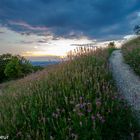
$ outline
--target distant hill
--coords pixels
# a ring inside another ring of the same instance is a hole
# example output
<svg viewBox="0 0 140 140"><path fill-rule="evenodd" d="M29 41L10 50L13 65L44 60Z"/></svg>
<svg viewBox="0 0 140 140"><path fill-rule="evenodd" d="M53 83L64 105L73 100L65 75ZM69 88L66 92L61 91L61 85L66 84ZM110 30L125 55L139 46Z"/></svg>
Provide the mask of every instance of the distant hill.
<svg viewBox="0 0 140 140"><path fill-rule="evenodd" d="M35 66L40 66L44 67L50 65L57 64L61 62L59 61L31 61L32 65Z"/></svg>

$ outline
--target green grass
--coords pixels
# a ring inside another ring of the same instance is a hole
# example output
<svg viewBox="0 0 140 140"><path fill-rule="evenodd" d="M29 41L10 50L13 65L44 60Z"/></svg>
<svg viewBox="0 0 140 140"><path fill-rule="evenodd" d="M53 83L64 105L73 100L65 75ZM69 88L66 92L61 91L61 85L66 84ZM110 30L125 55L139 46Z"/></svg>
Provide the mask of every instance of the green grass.
<svg viewBox="0 0 140 140"><path fill-rule="evenodd" d="M126 63L130 65L136 73L136 74L140 75L140 37L137 38L132 40L131 40L122 46L123 53Z"/></svg>
<svg viewBox="0 0 140 140"><path fill-rule="evenodd" d="M111 75L108 68L108 59L111 52L107 49L99 49L95 51L90 50L80 49L74 56L70 56L70 60L61 64L49 68L41 72L11 83L6 85L3 89L3 94L0 98L0 135L9 135L9 139L26 140L36 139L40 140L124 140L132 138L134 135L134 139L138 139L138 136L140 128L137 123L130 108L120 95L118 94Z"/></svg>

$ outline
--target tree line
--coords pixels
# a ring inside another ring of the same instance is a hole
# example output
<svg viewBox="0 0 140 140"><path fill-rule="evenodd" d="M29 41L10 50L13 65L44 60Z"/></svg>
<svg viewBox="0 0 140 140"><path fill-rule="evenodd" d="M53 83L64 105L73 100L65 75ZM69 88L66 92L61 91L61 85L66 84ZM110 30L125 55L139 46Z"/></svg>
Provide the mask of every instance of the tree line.
<svg viewBox="0 0 140 140"><path fill-rule="evenodd" d="M0 82L6 81L8 80L20 78L25 76L29 74L37 71L42 69L42 67L38 66L33 66L30 62L30 61L19 55L5 54L1 55L0 56Z"/></svg>

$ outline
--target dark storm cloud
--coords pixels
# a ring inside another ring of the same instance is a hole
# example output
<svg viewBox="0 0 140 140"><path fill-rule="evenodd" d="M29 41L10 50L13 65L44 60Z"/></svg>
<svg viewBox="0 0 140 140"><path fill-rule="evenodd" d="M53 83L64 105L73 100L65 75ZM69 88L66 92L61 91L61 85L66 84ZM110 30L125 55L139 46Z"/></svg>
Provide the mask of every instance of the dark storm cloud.
<svg viewBox="0 0 140 140"><path fill-rule="evenodd" d="M118 38L123 35L131 33L134 25L140 21L137 13L140 9L140 4L139 0L115 0L117 1L109 0L53 0L0 0L0 22L1 24L19 32L28 31L26 32L42 33L47 31L51 32L56 36L71 37L79 35L85 35L90 37L99 38Z"/></svg>
<svg viewBox="0 0 140 140"><path fill-rule="evenodd" d="M0 34L2 34L6 32L0 31Z"/></svg>

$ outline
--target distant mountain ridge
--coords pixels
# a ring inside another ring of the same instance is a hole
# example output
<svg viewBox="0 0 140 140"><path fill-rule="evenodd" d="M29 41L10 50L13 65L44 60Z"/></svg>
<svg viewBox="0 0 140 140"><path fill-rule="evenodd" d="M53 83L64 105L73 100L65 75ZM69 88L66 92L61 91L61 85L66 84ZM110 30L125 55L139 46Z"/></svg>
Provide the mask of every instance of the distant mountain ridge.
<svg viewBox="0 0 140 140"><path fill-rule="evenodd" d="M31 61L31 64L34 66L40 66L44 67L50 65L57 64L61 62L59 61Z"/></svg>

